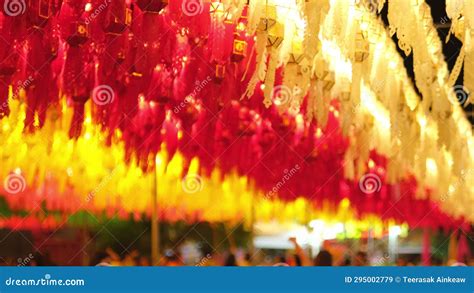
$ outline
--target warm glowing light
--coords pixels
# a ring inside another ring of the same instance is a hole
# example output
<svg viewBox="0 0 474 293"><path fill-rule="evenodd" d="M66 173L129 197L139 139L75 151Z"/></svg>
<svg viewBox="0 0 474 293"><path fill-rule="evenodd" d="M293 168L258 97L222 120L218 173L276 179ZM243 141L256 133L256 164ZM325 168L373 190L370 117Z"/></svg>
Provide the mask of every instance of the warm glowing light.
<svg viewBox="0 0 474 293"><path fill-rule="evenodd" d="M239 23L236 28L236 29L240 31L244 31L246 28L244 23L240 22Z"/></svg>
<svg viewBox="0 0 474 293"><path fill-rule="evenodd" d="M321 128L318 127L316 130L316 136L318 139L322 137L323 134Z"/></svg>
<svg viewBox="0 0 474 293"><path fill-rule="evenodd" d="M427 158L426 163L426 167L429 172L433 174L437 174L437 165L435 160L431 158Z"/></svg>
<svg viewBox="0 0 474 293"><path fill-rule="evenodd" d="M147 104L145 100L145 96L142 94L140 95L139 96L139 108L141 109L145 109Z"/></svg>
<svg viewBox="0 0 474 293"><path fill-rule="evenodd" d="M375 167L375 163L371 158L368 163L368 167L371 169Z"/></svg>
<svg viewBox="0 0 474 293"><path fill-rule="evenodd" d="M390 127L390 120L388 111L381 105L376 98L373 92L364 84L362 84L361 89L361 98L362 104L368 111L368 112L379 122L375 125L383 127L387 131Z"/></svg>
<svg viewBox="0 0 474 293"><path fill-rule="evenodd" d="M396 225L392 226L390 226L389 229L389 233L391 236L395 236L396 237L400 235L402 230L400 226Z"/></svg>

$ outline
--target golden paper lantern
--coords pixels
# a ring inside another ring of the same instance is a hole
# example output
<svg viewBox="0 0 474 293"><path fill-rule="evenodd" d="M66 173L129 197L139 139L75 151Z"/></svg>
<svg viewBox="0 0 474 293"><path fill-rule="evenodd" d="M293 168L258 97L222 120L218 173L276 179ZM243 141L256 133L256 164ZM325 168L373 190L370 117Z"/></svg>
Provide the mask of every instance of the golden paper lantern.
<svg viewBox="0 0 474 293"><path fill-rule="evenodd" d="M280 46L283 41L283 37L284 29L283 25L280 23L276 23L273 27L269 29L269 32L267 40L267 45L276 48Z"/></svg>
<svg viewBox="0 0 474 293"><path fill-rule="evenodd" d="M272 6L266 5L265 17L262 17L258 25L258 30L263 31L267 31L277 23L276 19L277 17L276 7Z"/></svg>

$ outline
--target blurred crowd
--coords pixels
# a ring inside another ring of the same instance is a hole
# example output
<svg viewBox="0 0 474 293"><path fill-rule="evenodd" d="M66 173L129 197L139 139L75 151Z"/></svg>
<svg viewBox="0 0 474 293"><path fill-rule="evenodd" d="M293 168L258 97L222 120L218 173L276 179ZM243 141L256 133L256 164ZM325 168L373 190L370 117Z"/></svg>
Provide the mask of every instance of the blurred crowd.
<svg viewBox="0 0 474 293"><path fill-rule="evenodd" d="M308 253L298 244L294 238L290 238L290 242L294 245L294 249L288 250L283 253L271 256L267 255L262 257L260 249L253 253L231 248L223 252L215 252L211 250L205 250L201 251L200 257L193 262L185 261L178 249L174 250L168 249L160 259L157 265L164 266L267 266L365 266L374 265L374 263L369 261L367 253L363 251L355 251L346 253L343 258L336 261L332 254L324 245L314 258L310 257ZM140 255L138 251L134 250L121 256L120 256L111 249L109 247L106 251L97 254L95 258L91 261L90 265L101 266L151 266L151 261L149 257ZM422 264L419 262L413 262L403 257L398 257L393 263L387 262L376 263L375 265L415 266ZM472 260L463 262L450 261L446 263L441 262L434 259L430 265L447 265L458 266L473 265Z"/></svg>

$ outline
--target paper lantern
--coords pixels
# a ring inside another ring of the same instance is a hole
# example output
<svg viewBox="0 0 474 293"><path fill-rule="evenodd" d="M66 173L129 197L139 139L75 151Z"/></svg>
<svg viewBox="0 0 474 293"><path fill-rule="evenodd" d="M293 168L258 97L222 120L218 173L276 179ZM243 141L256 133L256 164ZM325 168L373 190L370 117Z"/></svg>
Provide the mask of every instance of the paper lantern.
<svg viewBox="0 0 474 293"><path fill-rule="evenodd" d="M210 3L210 13L213 14L217 14L218 16L222 16L224 12L224 8L222 3L219 1L214 1Z"/></svg>
<svg viewBox="0 0 474 293"><path fill-rule="evenodd" d="M108 9L105 21L105 30L107 33L119 35L124 31L126 27L130 25L132 20L132 10L126 6L125 1L115 1L111 3Z"/></svg>
<svg viewBox="0 0 474 293"><path fill-rule="evenodd" d="M224 80L226 72L226 69L225 65L221 64L216 64L215 71L215 75L214 80L216 83L220 83Z"/></svg>
<svg viewBox="0 0 474 293"><path fill-rule="evenodd" d="M247 42L244 40L238 39L234 39L232 55L231 57L232 61L237 62L242 61L246 56L247 46Z"/></svg>
<svg viewBox="0 0 474 293"><path fill-rule="evenodd" d="M233 52L232 50L231 60L235 62L239 62L243 60L246 56L247 50L247 45L246 36L246 31L245 33L247 21L248 21L247 12L248 7L245 7L239 20L236 26L234 35Z"/></svg>
<svg viewBox="0 0 474 293"><path fill-rule="evenodd" d="M355 53L354 57L356 62L362 62L368 57L369 53L369 45L367 41L364 37L361 31L360 31L356 33L355 40Z"/></svg>
<svg viewBox="0 0 474 293"><path fill-rule="evenodd" d="M303 60L304 56L303 46L302 42L293 42L292 45L292 50L290 54L289 64L290 63L294 63L298 64Z"/></svg>
<svg viewBox="0 0 474 293"><path fill-rule="evenodd" d="M159 13L168 3L168 1L164 0L137 0L136 3L139 8L144 12L153 13Z"/></svg>
<svg viewBox="0 0 474 293"><path fill-rule="evenodd" d="M267 31L277 23L276 18L277 18L277 14L276 7L274 6L268 6L268 4L265 8L265 16L261 18L259 23L258 26L258 30L263 31Z"/></svg>
<svg viewBox="0 0 474 293"><path fill-rule="evenodd" d="M329 91L335 84L335 73L331 71L326 74L325 75L323 79L323 89L327 91Z"/></svg>
<svg viewBox="0 0 474 293"><path fill-rule="evenodd" d="M77 47L85 43L86 43L89 38L89 28L85 21L75 21L70 24L70 31L72 32L68 38L67 39L68 44L74 47Z"/></svg>
<svg viewBox="0 0 474 293"><path fill-rule="evenodd" d="M33 27L41 28L45 26L51 15L52 11L52 0L30 0L28 4L28 14L30 22Z"/></svg>
<svg viewBox="0 0 474 293"><path fill-rule="evenodd" d="M280 46L283 41L284 28L282 24L278 23L277 23L269 29L269 33L268 35L267 42L268 46L270 46L276 48Z"/></svg>

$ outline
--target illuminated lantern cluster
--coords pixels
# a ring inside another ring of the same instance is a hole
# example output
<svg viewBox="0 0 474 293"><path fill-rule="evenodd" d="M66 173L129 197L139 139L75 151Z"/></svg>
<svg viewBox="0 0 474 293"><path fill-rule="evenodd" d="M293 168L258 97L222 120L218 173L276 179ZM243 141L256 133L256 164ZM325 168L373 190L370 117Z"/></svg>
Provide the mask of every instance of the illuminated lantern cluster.
<svg viewBox="0 0 474 293"><path fill-rule="evenodd" d="M123 158L130 169L136 166L145 174L157 170L156 156L166 152L165 166L178 154L183 157L180 178L185 176L195 160L199 160L198 175L211 176L217 169L224 177L235 172L247 178L257 190L271 191L297 164L301 169L275 193L277 198L291 202L303 196L317 208L326 199L336 206L347 197L361 213L381 213L393 204L400 210L433 208L436 219L429 218L425 224L435 226L452 216L453 221L474 220L467 207L473 206L474 188L467 184L473 177L474 160L472 134L460 107L449 103L452 94L444 81L445 71L428 66L432 51L421 47L429 72L416 68L415 74L422 90L421 100L408 78L394 44L376 15L361 5L349 5L343 0L328 1L319 7L314 0L297 5L296 1L198 1L120 0L107 2L86 0L68 1L27 1L25 13L0 15L0 97L0 116L5 134L17 135L18 127L25 131L24 139L35 137L37 144L47 144L45 151L49 155L55 143L40 141L34 133L45 131L54 140L66 130L75 147L84 139L96 136L102 145L123 147ZM367 198L358 182L370 175L378 175L381 187L375 188L374 197ZM398 33L406 29L391 9L389 16ZM424 5L409 7L410 17L418 15L413 9L425 10ZM403 216L413 225L419 219L411 213ZM407 39L406 48L413 46L413 39ZM111 191L118 198L129 195ZM398 200L400 193L406 194L406 200ZM9 142L9 152L18 146ZM8 166L15 169L14 162L8 160ZM70 160L80 160L83 152ZM417 33L421 34L425 27L419 27ZM3 176L12 170L1 170ZM28 151L36 146L26 145Z"/></svg>

